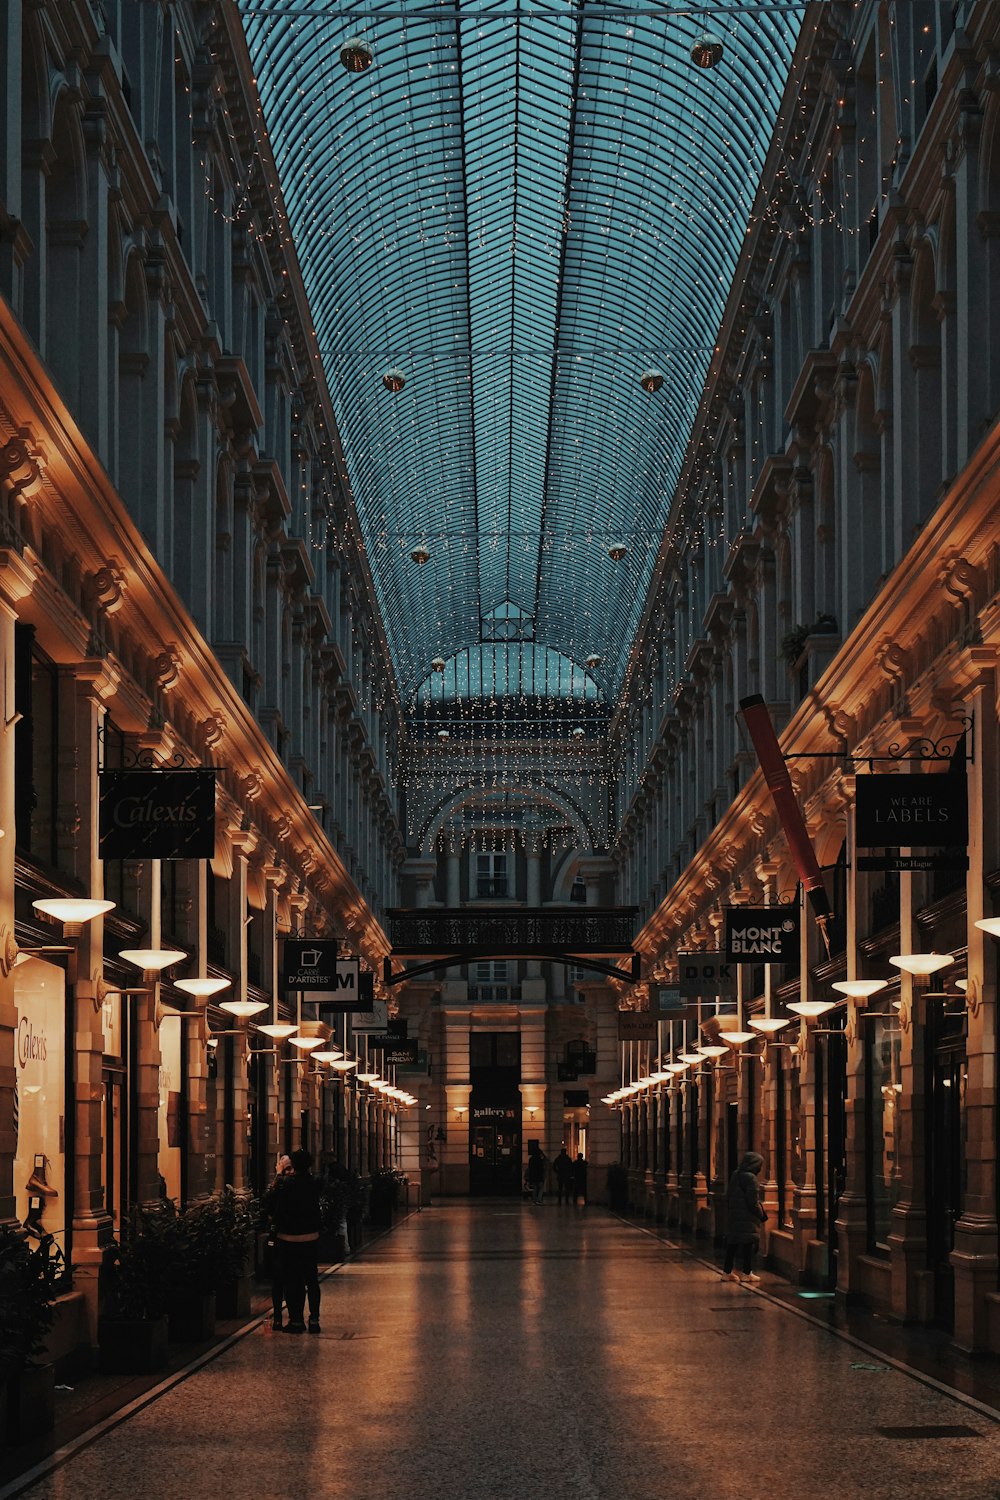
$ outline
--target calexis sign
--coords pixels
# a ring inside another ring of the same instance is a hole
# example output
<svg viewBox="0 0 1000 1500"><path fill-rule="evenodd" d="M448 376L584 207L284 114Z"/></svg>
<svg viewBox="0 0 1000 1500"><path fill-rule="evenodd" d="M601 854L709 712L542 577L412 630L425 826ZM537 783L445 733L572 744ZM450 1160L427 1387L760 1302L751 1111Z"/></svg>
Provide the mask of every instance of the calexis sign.
<svg viewBox="0 0 1000 1500"><path fill-rule="evenodd" d="M731 963L777 963L795 961L799 955L799 911L797 907L780 906L767 908L738 907L726 909L725 943L727 961Z"/></svg>
<svg viewBox="0 0 1000 1500"><path fill-rule="evenodd" d="M106 770L99 772L99 854L102 859L209 859L214 856L215 832L215 772L203 770Z"/></svg>

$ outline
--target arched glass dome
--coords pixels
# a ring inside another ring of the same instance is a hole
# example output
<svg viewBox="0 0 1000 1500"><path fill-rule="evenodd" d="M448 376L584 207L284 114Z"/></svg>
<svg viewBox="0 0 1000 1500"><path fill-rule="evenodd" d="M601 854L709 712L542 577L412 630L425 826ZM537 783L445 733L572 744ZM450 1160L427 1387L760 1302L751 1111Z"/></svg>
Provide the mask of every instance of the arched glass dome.
<svg viewBox="0 0 1000 1500"><path fill-rule="evenodd" d="M613 695L625 669L781 98L804 5L718 3L671 14L668 7L554 0L530 9L508 0L388 0L348 12L320 0L240 0L250 49L336 410L348 471L402 692L408 696L425 677L429 660L487 641L497 608L511 606L531 624L531 640L579 663L599 653L604 690ZM707 27L720 34L725 53L713 70L692 64L691 43ZM339 49L354 34L372 48L373 66L358 74L344 70ZM648 369L664 377L654 394L639 383Z"/></svg>

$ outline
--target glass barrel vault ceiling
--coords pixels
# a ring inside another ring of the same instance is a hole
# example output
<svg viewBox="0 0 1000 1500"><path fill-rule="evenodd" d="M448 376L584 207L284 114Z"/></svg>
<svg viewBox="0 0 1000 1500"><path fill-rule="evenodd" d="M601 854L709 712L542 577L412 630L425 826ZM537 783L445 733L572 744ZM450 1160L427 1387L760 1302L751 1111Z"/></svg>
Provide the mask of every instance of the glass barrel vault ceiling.
<svg viewBox="0 0 1000 1500"><path fill-rule="evenodd" d="M496 621L516 619L520 654L559 652L577 666L561 676L576 684L588 655L601 697L609 702L622 680L805 7L770 3L619 7L590 0L553 0L528 8L507 0L387 0L358 9L326 0L240 0L250 50L340 427L348 474L404 699L429 680L429 663L496 640ZM692 65L690 43L707 28L724 40L723 62L710 71ZM354 35L373 48L374 65L360 75L344 71L339 50ZM638 376L652 367L665 377L657 394L641 389ZM393 369L406 376L402 391L385 390L382 376ZM409 555L420 544L431 556L421 567ZM628 548L617 563L606 552L614 541Z"/></svg>

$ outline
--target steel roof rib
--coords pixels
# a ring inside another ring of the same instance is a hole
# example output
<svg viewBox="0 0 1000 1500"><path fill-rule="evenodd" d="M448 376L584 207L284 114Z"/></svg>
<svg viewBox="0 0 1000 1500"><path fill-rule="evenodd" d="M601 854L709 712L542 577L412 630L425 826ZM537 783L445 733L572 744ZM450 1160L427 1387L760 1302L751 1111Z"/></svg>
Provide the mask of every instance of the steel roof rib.
<svg viewBox="0 0 1000 1500"><path fill-rule="evenodd" d="M597 689L578 663L591 650L603 656L600 683L612 695L622 679L782 92L803 8L752 1L704 14L655 5L549 0L530 9L506 0L374 0L362 7L305 0L239 0L339 424L349 478L402 693L426 692L429 657L450 659L450 686L515 692L543 682L577 694ZM510 603L533 641L501 648L482 641L482 620ZM722 32L726 52L718 68L704 73L689 62L691 41L707 25ZM343 72L338 51L347 36L361 33L375 49L375 67L358 76ZM664 371L664 387L653 397L637 386L640 371L652 365ZM407 375L402 392L385 392L381 376L394 365ZM606 544L619 535L630 547L621 563L608 561ZM427 537L431 563L415 569L408 551Z"/></svg>

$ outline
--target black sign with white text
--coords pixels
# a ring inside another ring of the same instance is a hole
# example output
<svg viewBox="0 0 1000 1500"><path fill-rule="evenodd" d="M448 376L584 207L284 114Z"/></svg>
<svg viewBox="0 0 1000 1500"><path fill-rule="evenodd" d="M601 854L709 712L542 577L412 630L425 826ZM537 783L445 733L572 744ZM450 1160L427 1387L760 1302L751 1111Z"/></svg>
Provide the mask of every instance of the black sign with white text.
<svg viewBox="0 0 1000 1500"><path fill-rule="evenodd" d="M968 841L967 777L960 772L925 774L866 775L856 777L856 842L859 847L964 847Z"/></svg>
<svg viewBox="0 0 1000 1500"><path fill-rule="evenodd" d="M726 909L725 938L727 961L734 964L749 963L780 963L793 961L799 957L799 907L783 906L766 908L740 907Z"/></svg>
<svg viewBox="0 0 1000 1500"><path fill-rule="evenodd" d="M681 996L688 998L705 995L709 996L734 997L736 993L736 972L722 952L683 952L678 954L678 989Z"/></svg>
<svg viewBox="0 0 1000 1500"><path fill-rule="evenodd" d="M104 770L99 773L99 854L102 859L211 859L215 853L215 772L203 770Z"/></svg>

